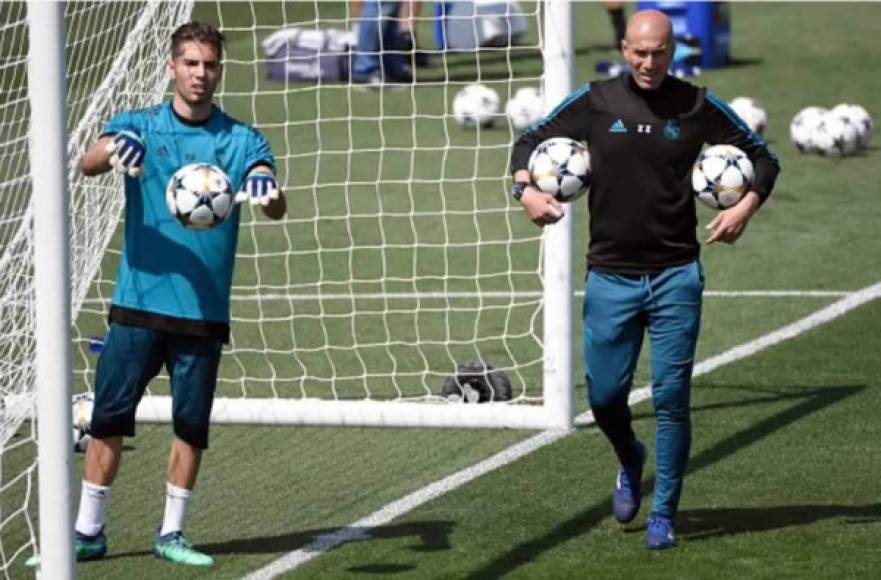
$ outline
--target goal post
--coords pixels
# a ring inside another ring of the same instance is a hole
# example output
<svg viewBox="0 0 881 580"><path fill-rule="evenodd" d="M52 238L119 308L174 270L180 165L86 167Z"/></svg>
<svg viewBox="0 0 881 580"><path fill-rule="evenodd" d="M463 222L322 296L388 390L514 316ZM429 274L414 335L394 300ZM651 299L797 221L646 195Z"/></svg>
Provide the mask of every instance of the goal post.
<svg viewBox="0 0 881 580"><path fill-rule="evenodd" d="M577 204L567 204L565 217L552 227L547 228L544 254L544 399L554 427L566 429L572 428L574 419L574 365L573 346L575 306L574 301L574 235ZM548 0L545 5L543 61L544 65L543 91L547 111L563 100L574 88L574 26L573 7L568 0Z"/></svg>
<svg viewBox="0 0 881 580"><path fill-rule="evenodd" d="M36 369L40 543L43 548L40 566L44 578L75 579L71 485L73 477L70 438L71 361L70 350L70 306L68 200L66 150L66 112L64 3L27 1L29 23L28 92L30 103L30 154L34 204L41 208L34 216L35 355Z"/></svg>

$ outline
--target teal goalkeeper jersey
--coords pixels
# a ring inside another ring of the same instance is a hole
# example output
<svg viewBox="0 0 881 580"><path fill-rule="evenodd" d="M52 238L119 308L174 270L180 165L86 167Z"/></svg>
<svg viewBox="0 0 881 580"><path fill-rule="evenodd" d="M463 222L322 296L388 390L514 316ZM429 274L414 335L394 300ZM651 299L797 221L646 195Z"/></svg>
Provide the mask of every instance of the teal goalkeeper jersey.
<svg viewBox="0 0 881 580"><path fill-rule="evenodd" d="M125 177L125 218L124 245L112 301L114 305L151 314L191 320L229 324L230 293L238 234L240 210L237 204L228 219L213 229L195 230L185 228L169 211L166 204L166 187L173 174L182 166L199 162L211 163L226 171L236 192L240 188L248 171L256 165L265 164L274 168L274 160L267 141L257 130L230 117L216 107L207 121L200 124L190 124L176 114L169 101L153 107L121 113L112 118L103 133L108 136L124 130L136 133L144 142L146 151L143 172L139 178Z"/></svg>

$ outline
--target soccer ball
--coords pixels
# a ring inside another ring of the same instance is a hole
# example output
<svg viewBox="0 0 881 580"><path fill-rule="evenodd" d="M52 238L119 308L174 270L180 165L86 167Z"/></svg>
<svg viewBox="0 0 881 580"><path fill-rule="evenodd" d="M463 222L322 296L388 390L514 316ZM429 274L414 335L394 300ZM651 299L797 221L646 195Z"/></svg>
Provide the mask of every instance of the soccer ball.
<svg viewBox="0 0 881 580"><path fill-rule="evenodd" d="M74 451L85 451L91 439L91 421L94 405L93 395L90 393L82 393L73 396L72 403L72 419L73 441Z"/></svg>
<svg viewBox="0 0 881 580"><path fill-rule="evenodd" d="M522 87L516 91L512 98L507 102L505 110L506 114L514 128L518 130L524 130L541 118L543 113L543 99L538 89L531 87Z"/></svg>
<svg viewBox="0 0 881 580"><path fill-rule="evenodd" d="M830 113L839 117L847 124L852 124L855 128L857 132L857 144L859 148L863 148L867 147L873 132L873 122L867 111L862 106L843 103L831 109Z"/></svg>
<svg viewBox="0 0 881 580"><path fill-rule="evenodd" d="M767 126L767 112L754 99L747 97L737 97L728 104L734 111L748 126L754 133L761 135Z"/></svg>
<svg viewBox="0 0 881 580"><path fill-rule="evenodd" d="M455 120L462 125L468 127L488 127L492 125L499 110L500 99L495 90L483 84L474 83L466 86L455 95L453 103L453 111Z"/></svg>
<svg viewBox="0 0 881 580"><path fill-rule="evenodd" d="M841 157L849 155L855 152L858 146L858 137L856 125L852 124L849 119L845 119L829 111L823 116L820 122L815 128L811 138L812 146L820 155L832 157Z"/></svg>
<svg viewBox="0 0 881 580"><path fill-rule="evenodd" d="M813 134L827 112L824 108L813 106L809 106L798 111L790 123L790 137L792 141L802 153L810 153L816 150L813 143Z"/></svg>
<svg viewBox="0 0 881 580"><path fill-rule="evenodd" d="M230 214L233 207L233 188L227 175L216 166L206 163L194 163L181 168L171 177L166 190L166 198L168 209L184 227L195 229L206 229L215 227L224 221Z"/></svg>
<svg viewBox="0 0 881 580"><path fill-rule="evenodd" d="M559 202L570 202L580 197L589 189L591 172L589 151L582 143L566 137L556 137L544 141L538 145L529 158L528 167L533 184L540 190L554 196Z"/></svg>
<svg viewBox="0 0 881 580"><path fill-rule="evenodd" d="M696 197L707 206L716 209L726 209L736 204L749 189L754 177L753 165L744 152L738 148L730 145L713 145L704 150L700 155L692 170L692 186Z"/></svg>

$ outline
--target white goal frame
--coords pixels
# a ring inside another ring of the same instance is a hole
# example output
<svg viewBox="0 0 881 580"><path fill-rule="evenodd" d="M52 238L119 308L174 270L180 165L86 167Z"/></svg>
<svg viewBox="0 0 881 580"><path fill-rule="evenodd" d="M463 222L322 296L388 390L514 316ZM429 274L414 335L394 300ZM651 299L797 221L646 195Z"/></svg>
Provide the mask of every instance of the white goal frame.
<svg viewBox="0 0 881 580"><path fill-rule="evenodd" d="M545 305L554 304L553 308L544 307L543 401L541 405L494 403L475 404L396 401L251 398L215 398L210 421L219 424L256 424L394 427L454 427L463 428L572 429L574 425L574 365L573 348L574 316L574 229L576 204L570 204L564 218L556 224L545 228L543 243L543 300ZM569 0L545 0L542 50L544 71L543 91L546 112L574 89L574 8ZM171 398L167 396L146 396L138 407L137 420L144 422L167 422L171 420Z"/></svg>
<svg viewBox="0 0 881 580"><path fill-rule="evenodd" d="M70 439L70 404L72 388L71 331L68 321L76 322L91 278L72 277L72 249L67 246L74 225L68 206L74 203L68 191L78 177L67 158L77 159L71 144L83 144L106 113L107 90L103 83L75 128L67 135L65 65L65 3L28 0L30 57L28 65L29 98L31 107L30 152L33 186L31 204L18 237L27 237L28 219L33 221L34 320L35 356L29 364L35 390L18 394L22 387L3 401L7 409L37 409L29 418L36 418L39 489L41 576L61 579L74 578L73 549L72 461ZM576 205L569 205L565 219L545 229L541 237L543 299L542 399L477 404L455 403L433 396L410 400L337 400L265 398L216 398L212 415L212 423L341 426L499 428L571 430L574 426L574 230ZM574 89L574 8L570 0L544 0L540 2L542 23L543 91L546 111ZM160 3L148 0L123 50L117 56L106 83L117 82L127 69L126 62L143 42L138 35ZM138 409L138 421L167 422L172 418L170 397L146 396ZM138 99L155 98L158 86L135 88ZM192 3L182 2L174 9L178 21L190 13ZM105 246L112 232L101 230ZM91 263L76 270L93 272ZM90 256L96 268L100 256ZM32 211L37 203L41 212Z"/></svg>
<svg viewBox="0 0 881 580"><path fill-rule="evenodd" d="M475 427L537 429L572 429L574 419L574 379L573 332L574 327L573 256L575 214L576 204L568 205L566 217L557 224L546 228L542 237L542 272L544 305L553 304L553 308L543 307L542 404L532 402L469 404L419 400L337 400L265 398L215 398L212 423L412 427ZM574 60L573 4L568 0L545 0L541 5L543 16L542 52L545 105L547 111L573 90ZM146 396L138 408L138 421L167 422L171 420L171 402L168 396ZM47 366L37 359L37 368Z"/></svg>

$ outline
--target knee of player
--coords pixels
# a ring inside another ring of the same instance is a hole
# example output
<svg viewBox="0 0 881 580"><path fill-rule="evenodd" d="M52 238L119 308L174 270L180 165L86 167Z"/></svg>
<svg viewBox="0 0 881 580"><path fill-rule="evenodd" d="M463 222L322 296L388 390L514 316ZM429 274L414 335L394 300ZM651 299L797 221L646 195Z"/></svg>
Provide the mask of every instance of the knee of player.
<svg viewBox="0 0 881 580"><path fill-rule="evenodd" d="M93 437L104 438L114 436L133 436L135 432L135 407L107 408L100 408L96 406L93 412L90 423L90 431Z"/></svg>
<svg viewBox="0 0 881 580"><path fill-rule="evenodd" d="M188 417L174 417L173 422L173 428L175 436L186 443L198 449L206 449L208 445L208 439L209 423L200 419Z"/></svg>
<svg viewBox="0 0 881 580"><path fill-rule="evenodd" d="M679 425L690 424L690 410L688 401L668 401L663 399L660 401L654 399L655 413L655 418L658 426L671 425Z"/></svg>
<svg viewBox="0 0 881 580"><path fill-rule="evenodd" d="M608 387L600 385L596 385L588 388L588 400L590 405L593 410L601 410L621 408L627 406L628 393L626 388Z"/></svg>

